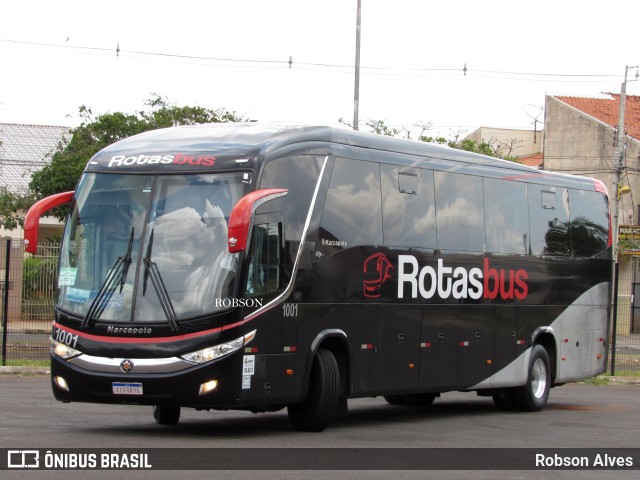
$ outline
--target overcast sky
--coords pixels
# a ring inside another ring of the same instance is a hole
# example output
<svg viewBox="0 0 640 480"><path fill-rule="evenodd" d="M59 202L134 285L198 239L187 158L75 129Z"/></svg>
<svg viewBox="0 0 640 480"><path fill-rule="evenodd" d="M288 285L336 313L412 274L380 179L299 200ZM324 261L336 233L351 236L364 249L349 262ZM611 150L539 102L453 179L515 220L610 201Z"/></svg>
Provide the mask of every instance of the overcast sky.
<svg viewBox="0 0 640 480"><path fill-rule="evenodd" d="M0 16L0 122L76 126L79 105L91 107L94 113L121 111L131 113L144 108L144 101L157 92L176 104L229 109L248 118L264 121L337 123L341 117L350 122L353 118L356 0L182 0L177 2L137 0L120 1L26 0L1 3ZM633 0L467 0L362 0L360 120L381 119L389 125L410 127L416 122L433 123L432 133L448 134L460 130L469 133L479 126L532 129L547 94L595 95L601 92L619 92L626 66L640 65L640 2ZM640 94L640 82L629 82L628 94Z"/></svg>

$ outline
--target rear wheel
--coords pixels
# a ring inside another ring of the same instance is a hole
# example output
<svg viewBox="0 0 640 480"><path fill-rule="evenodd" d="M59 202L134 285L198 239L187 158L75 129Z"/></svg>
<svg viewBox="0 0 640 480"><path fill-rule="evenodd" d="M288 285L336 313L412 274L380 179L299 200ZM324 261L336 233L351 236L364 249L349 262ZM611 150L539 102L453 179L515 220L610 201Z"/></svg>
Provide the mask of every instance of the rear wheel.
<svg viewBox="0 0 640 480"><path fill-rule="evenodd" d="M523 386L513 390L513 400L516 408L523 411L539 411L543 409L547 402L551 384L551 376L549 356L545 348L540 345L535 345L532 350L529 363L527 383Z"/></svg>
<svg viewBox="0 0 640 480"><path fill-rule="evenodd" d="M177 406L165 406L157 405L153 407L153 415L158 424L165 425L175 425L179 422L181 410L181 407Z"/></svg>
<svg viewBox="0 0 640 480"><path fill-rule="evenodd" d="M340 397L340 381L339 366L333 353L324 349L319 349L314 360L310 376L309 386L306 401L288 406L288 415L293 426L298 430L322 432L334 418Z"/></svg>
<svg viewBox="0 0 640 480"><path fill-rule="evenodd" d="M493 401L495 405L499 410L508 411L514 410L514 406L513 393L511 389L501 389L492 395Z"/></svg>

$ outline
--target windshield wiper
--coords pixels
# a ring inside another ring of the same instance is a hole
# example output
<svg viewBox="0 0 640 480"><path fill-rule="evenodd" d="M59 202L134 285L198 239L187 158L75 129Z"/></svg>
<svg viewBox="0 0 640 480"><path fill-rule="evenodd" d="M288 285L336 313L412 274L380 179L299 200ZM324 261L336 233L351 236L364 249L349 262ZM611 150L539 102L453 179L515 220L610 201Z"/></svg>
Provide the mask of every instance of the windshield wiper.
<svg viewBox="0 0 640 480"><path fill-rule="evenodd" d="M161 306L172 330L180 330L177 321L177 317L168 292L156 263L151 261L151 257L154 235L154 229L152 229L149 240L146 253L143 262L145 268L143 280L143 296L146 294L148 279L151 278L152 284L156 293Z"/></svg>
<svg viewBox="0 0 640 480"><path fill-rule="evenodd" d="M133 246L134 234L134 228L132 227L126 254L117 258L116 262L110 269L96 296L91 303L85 315L81 324L81 328L91 327L104 311L117 287L120 286L120 293L122 293L126 280L129 268L132 262L131 254Z"/></svg>

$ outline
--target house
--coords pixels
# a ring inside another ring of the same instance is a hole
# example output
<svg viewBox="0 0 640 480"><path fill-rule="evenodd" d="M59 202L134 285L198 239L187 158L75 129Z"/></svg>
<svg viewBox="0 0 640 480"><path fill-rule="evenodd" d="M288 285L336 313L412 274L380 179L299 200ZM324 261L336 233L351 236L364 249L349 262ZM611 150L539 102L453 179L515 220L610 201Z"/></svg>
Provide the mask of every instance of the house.
<svg viewBox="0 0 640 480"><path fill-rule="evenodd" d="M590 97L547 95L545 104L544 170L589 176L603 181L608 188L612 206L616 194L619 198L618 211L618 225L640 225L640 96L626 96L625 113L624 159L620 185L616 185L617 180L615 169L619 149L617 144L620 107L620 95L613 92ZM621 332L640 332L640 296L631 294L635 291L640 292L640 256L620 255L619 303L618 307ZM639 297L638 306L633 303L634 297ZM629 194L618 195L619 191Z"/></svg>
<svg viewBox="0 0 640 480"><path fill-rule="evenodd" d="M479 143L483 142L491 145L499 156L504 157L516 158L519 163L538 168L542 163L542 156L544 132L537 129L531 130L509 129L486 127L480 127L465 138Z"/></svg>
<svg viewBox="0 0 640 480"><path fill-rule="evenodd" d="M544 168L548 170L590 176L601 180L606 184L612 197L617 191L615 171L617 133L620 105L620 94L609 93L594 97L546 96L545 116ZM622 174L622 185L630 188L632 194L620 196L619 224L640 224L638 206L640 199L639 171L640 137L640 96L627 96L626 98L625 119L625 161Z"/></svg>
<svg viewBox="0 0 640 480"><path fill-rule="evenodd" d="M0 123L0 186L13 193L17 194L26 193L33 172L37 171L50 162L51 156L59 144L69 132L69 127ZM61 223L53 218L42 219L41 238L46 238L54 234L61 234ZM0 237L7 237L22 238L22 229L7 231L0 227Z"/></svg>

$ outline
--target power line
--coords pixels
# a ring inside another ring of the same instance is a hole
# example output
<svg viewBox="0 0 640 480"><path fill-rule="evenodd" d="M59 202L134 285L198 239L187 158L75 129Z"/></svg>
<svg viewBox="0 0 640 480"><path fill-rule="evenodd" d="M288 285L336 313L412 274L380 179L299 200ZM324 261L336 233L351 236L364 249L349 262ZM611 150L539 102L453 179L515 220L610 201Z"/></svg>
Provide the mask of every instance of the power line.
<svg viewBox="0 0 640 480"><path fill-rule="evenodd" d="M235 64L287 67L291 70L294 66L309 67L316 69L333 69L353 71L353 65L299 61L295 61L290 55L288 59L279 60L271 59L254 59L227 57L218 57L124 49L118 44L113 48L83 46L5 39L0 39L0 42L37 47L61 49L89 54L112 55L119 57L136 58L147 57L185 62L225 62ZM478 69L474 69L464 64L462 68L428 68L377 66L361 66L362 73L370 75L445 75L458 73L467 76L533 81L548 81L551 77L557 81L572 81L593 82L611 78L618 78L620 75L596 74L581 74L546 72L524 72Z"/></svg>

